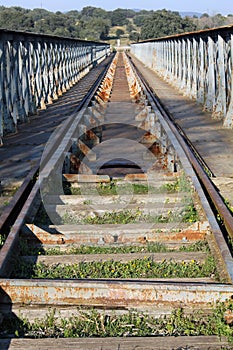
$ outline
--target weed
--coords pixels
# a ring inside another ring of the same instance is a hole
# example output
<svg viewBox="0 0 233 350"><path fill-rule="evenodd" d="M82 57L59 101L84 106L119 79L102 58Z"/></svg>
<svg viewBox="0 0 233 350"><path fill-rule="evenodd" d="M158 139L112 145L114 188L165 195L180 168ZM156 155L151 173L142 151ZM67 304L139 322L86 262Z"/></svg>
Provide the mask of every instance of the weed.
<svg viewBox="0 0 233 350"><path fill-rule="evenodd" d="M115 181L112 181L108 183L101 183L96 186L93 190L97 191L100 196L109 196L118 195L125 194L123 195L130 194L138 194L169 193L173 193L181 191L185 193L187 188L185 188L183 184L181 187L181 180L178 179L175 183L170 184L166 184L160 187L155 187L148 184L142 184L132 183L134 184L120 183L120 184ZM66 186L64 189L64 193L67 194L77 195L81 195L81 188L71 187ZM84 191L85 192L88 190L89 195L92 193L92 188L89 188ZM189 190L187 192L190 192L190 188Z"/></svg>
<svg viewBox="0 0 233 350"><path fill-rule="evenodd" d="M83 204L86 205L91 205L92 204L92 200L84 200Z"/></svg>
<svg viewBox="0 0 233 350"><path fill-rule="evenodd" d="M231 213L232 215L233 213L233 207L229 201L230 200L224 199L224 202L227 207Z"/></svg>
<svg viewBox="0 0 233 350"><path fill-rule="evenodd" d="M4 235L0 234L0 248L3 246L6 240L6 235L2 234Z"/></svg>
<svg viewBox="0 0 233 350"><path fill-rule="evenodd" d="M182 174L176 181L172 183L168 183L162 186L161 187L160 189L169 193L183 192L187 192L189 193L192 191L191 188L190 182L189 182L184 174Z"/></svg>
<svg viewBox="0 0 233 350"><path fill-rule="evenodd" d="M1 198L3 196L12 196L10 197L14 196L20 187L20 185L16 186L15 186L8 188L6 187L5 189L4 186L0 194Z"/></svg>
<svg viewBox="0 0 233 350"><path fill-rule="evenodd" d="M143 259L132 260L126 263L118 261L95 262L82 262L70 265L56 264L50 266L43 263L33 264L21 261L14 266L12 277L25 278L44 278L59 279L100 278L190 278L207 277L211 276L214 278L219 279L214 259L212 257L208 257L203 263L193 260L189 262L177 262L165 260L158 262L153 261L153 259L146 257Z"/></svg>
<svg viewBox="0 0 233 350"><path fill-rule="evenodd" d="M208 243L205 241L197 241L190 245L187 245L189 246L184 245L179 248L179 251L194 252L200 251L203 252L209 253L210 251Z"/></svg>
<svg viewBox="0 0 233 350"><path fill-rule="evenodd" d="M94 309L88 310L82 310L78 309L71 317L61 318L58 311L52 308L43 319L36 319L31 323L26 319L9 319L6 315L4 321L0 326L0 337L4 337L15 334L15 337L19 336L26 338L46 338L51 337L58 338L97 337L129 337L162 336L193 336L208 335L226 336L230 342L233 342L233 327L225 322L224 314L229 310L232 310L233 304L232 300L224 303L218 303L214 305L211 315L206 315L199 310L195 310L190 314L186 315L182 308L178 308L168 315L157 318L135 310L131 310L125 314L119 315L100 312ZM230 343L228 349L232 348Z"/></svg>
<svg viewBox="0 0 233 350"><path fill-rule="evenodd" d="M156 215L144 214L139 207L136 211L130 210L107 212L100 216L96 215L95 216L91 215L84 217L86 218L80 219L76 218L74 215L67 213L63 215L62 220L63 224L102 224L128 224L144 222L153 223L168 223L177 222L192 223L198 221L198 214L195 208L193 203L186 205L184 209L178 213L169 211L165 214Z"/></svg>
<svg viewBox="0 0 233 350"><path fill-rule="evenodd" d="M65 194L80 195L81 195L81 189L77 187L72 187L71 186L70 191L69 193L65 192Z"/></svg>
<svg viewBox="0 0 233 350"><path fill-rule="evenodd" d="M141 253L150 253L167 252L178 251L175 249L167 249L166 245L158 242L154 243L149 243L142 245L131 245L106 247L98 246L88 246L82 245L79 247L72 247L66 250L62 250L58 247L53 248L45 250L42 246L30 246L25 242L21 240L20 245L21 256L34 255L50 255L48 256L57 255L65 255L88 254L108 254ZM209 252L208 242L204 241L199 241L193 243L189 245L184 245L179 248L179 251L193 252L198 251Z"/></svg>
<svg viewBox="0 0 233 350"><path fill-rule="evenodd" d="M195 207L193 203L191 203L187 205L186 206L182 211L180 214L182 217L182 222L187 223L193 223L198 221L199 217Z"/></svg>
<svg viewBox="0 0 233 350"><path fill-rule="evenodd" d="M78 219L70 214L68 213L64 214L62 218L63 223L66 224L79 224L77 223L84 224L126 224L140 222L142 221L145 222L147 217L148 216L144 215L139 209L135 211L130 210L126 210L118 212L107 212L105 213L101 216L87 216L83 219Z"/></svg>

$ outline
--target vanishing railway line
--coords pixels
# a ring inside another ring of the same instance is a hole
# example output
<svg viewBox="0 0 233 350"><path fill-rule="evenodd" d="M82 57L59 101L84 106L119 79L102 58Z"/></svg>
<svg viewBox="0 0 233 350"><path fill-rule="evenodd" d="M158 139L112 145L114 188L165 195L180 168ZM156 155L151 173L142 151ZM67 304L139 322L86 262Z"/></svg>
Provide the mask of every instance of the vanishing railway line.
<svg viewBox="0 0 233 350"><path fill-rule="evenodd" d="M156 99L125 53L117 53L102 79L97 82L82 104L82 108L66 120L46 145L39 168L25 180L26 195L20 188L21 204L15 204L20 209L16 214L14 205L2 221L1 233L7 236L0 252L1 304L0 346L4 349L56 349L60 346L66 349L230 349L231 345L225 336L232 334L233 265L230 242L232 238L232 216L228 211L206 174L201 158L197 159L181 130L177 130L171 119ZM220 226L217 217L221 219Z"/></svg>

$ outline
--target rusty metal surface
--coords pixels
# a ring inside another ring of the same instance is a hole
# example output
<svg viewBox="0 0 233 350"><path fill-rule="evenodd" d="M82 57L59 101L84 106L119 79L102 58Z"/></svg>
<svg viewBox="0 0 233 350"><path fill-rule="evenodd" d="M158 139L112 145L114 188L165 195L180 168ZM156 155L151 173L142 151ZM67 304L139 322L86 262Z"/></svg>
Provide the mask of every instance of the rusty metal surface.
<svg viewBox="0 0 233 350"><path fill-rule="evenodd" d="M233 286L229 285L223 285L196 283L189 283L181 282L177 283L169 282L164 283L160 280L156 282L152 282L147 280L97 280L52 280L18 280L0 279L1 288L0 293L2 303L30 304L65 305L99 306L106 307L121 307L130 309L136 307L144 308L153 307L153 308L168 304L172 308L190 306L199 306L231 299L233 295Z"/></svg>
<svg viewBox="0 0 233 350"><path fill-rule="evenodd" d="M32 188L33 184L35 181L35 177L38 171L39 165L39 164L33 168L29 173L25 179L23 183L18 190L7 207L5 209L1 215L0 218L0 232L2 236L8 233L9 229L13 224L15 219L19 213L26 199Z"/></svg>
<svg viewBox="0 0 233 350"><path fill-rule="evenodd" d="M96 225L93 231L93 225L72 225L54 226L48 231L33 224L28 224L22 228L22 237L30 241L38 241L43 244L70 244L74 243L83 244L99 244L102 242L109 244L116 243L116 237L119 244L124 243L138 243L159 242L193 242L204 239L208 233L208 226L204 223L199 222L185 228L177 230L177 227L173 224L167 225L167 229L165 224L157 224L153 230L150 225L143 224L103 225Z"/></svg>
<svg viewBox="0 0 233 350"><path fill-rule="evenodd" d="M40 183L36 182L31 191L20 212L16 220L11 228L6 240L3 246L0 251L0 277L8 277L10 274L13 266L12 262L15 256L15 254L18 250L19 238L19 233L22 227L25 222L26 218L33 206L35 202L36 197L39 191L39 184Z"/></svg>

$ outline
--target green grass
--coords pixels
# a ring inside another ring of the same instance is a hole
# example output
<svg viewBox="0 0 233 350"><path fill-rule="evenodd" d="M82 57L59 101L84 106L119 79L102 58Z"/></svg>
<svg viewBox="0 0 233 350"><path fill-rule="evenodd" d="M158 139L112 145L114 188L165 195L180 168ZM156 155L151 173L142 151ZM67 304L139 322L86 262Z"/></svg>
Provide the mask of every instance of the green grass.
<svg viewBox="0 0 233 350"><path fill-rule="evenodd" d="M7 237L5 236L7 235L4 235L0 234L0 249L4 244L5 242Z"/></svg>
<svg viewBox="0 0 233 350"><path fill-rule="evenodd" d="M195 336L208 335L226 336L229 342L233 342L233 329L232 325L227 324L224 317L225 311L233 311L233 300L222 303L218 303L214 306L211 315L204 315L200 310L195 310L190 314L185 314L182 308L175 309L170 315L162 316L158 318L139 312L132 310L122 315L109 314L95 310L79 310L70 317L64 318L60 316L58 311L52 308L43 319L37 319L32 322L26 319L22 319L18 318L10 319L5 316L4 322L0 326L0 338L4 338L8 336L28 338L51 338L115 337L134 337L157 336ZM226 349L232 349L231 344Z"/></svg>
<svg viewBox="0 0 233 350"><path fill-rule="evenodd" d="M163 190L169 193L187 192L191 194L192 190L190 183L184 174L184 172L175 182L169 183L166 184L160 187L161 192Z"/></svg>
<svg viewBox="0 0 233 350"><path fill-rule="evenodd" d="M233 213L233 207L227 198L226 200L225 198L224 202L227 207L231 213L232 215Z"/></svg>
<svg viewBox="0 0 233 350"><path fill-rule="evenodd" d="M139 246L135 245L106 247L98 246L88 246L82 245L79 247L73 247L69 249L65 250L61 250L59 247L51 249L45 249L39 246L33 247L27 245L27 243L20 241L20 247L21 255L27 256L34 255L65 255L88 254L108 254L141 253L149 253L168 252L177 251L176 249L168 249L165 244L159 243L149 243ZM206 241L200 241L187 245L182 245L178 250L178 251L189 252L201 251L204 252L209 252L209 247Z"/></svg>
<svg viewBox="0 0 233 350"><path fill-rule="evenodd" d="M94 262L82 262L70 265L56 264L50 266L43 263L33 264L24 261L20 261L15 265L11 278L17 278L66 279L93 278L194 278L207 277L211 276L217 279L219 279L214 259L209 256L204 263L200 263L194 260L187 262L184 261L180 262L165 260L161 262L156 262L152 259L146 257L143 259L132 260L126 263L118 261Z"/></svg>
<svg viewBox="0 0 233 350"><path fill-rule="evenodd" d="M106 212L102 215L88 216L82 219L76 218L74 215L67 213L63 215L62 220L63 224L93 224L91 225L100 224L98 225L107 224L129 224L146 222L149 223L170 223L174 222L193 223L198 221L198 214L193 203L190 203L185 205L183 209L179 212L175 212L169 211L165 214L157 215L153 215L155 216L144 214L139 208L135 211L131 210L127 210L115 212Z"/></svg>
<svg viewBox="0 0 233 350"><path fill-rule="evenodd" d="M145 222L147 217L138 209L138 210L134 211L130 210L126 210L119 212L110 212L105 213L101 216L86 216L83 220L79 219L78 219L74 216L70 214L67 214L63 215L62 220L63 224L117 224L125 224L141 222Z"/></svg>
<svg viewBox="0 0 233 350"><path fill-rule="evenodd" d="M20 185L16 186L14 186L10 188L3 188L0 194L0 196L14 196L20 187Z"/></svg>
<svg viewBox="0 0 233 350"><path fill-rule="evenodd" d="M186 192L191 193L191 187L189 182L183 173L176 181L162 185L163 186L157 187L152 186L149 184L145 184L137 183L129 184L113 180L108 183L100 183L95 186L97 187L89 188L85 186L83 191L85 194L88 190L89 195L90 194L97 190L97 191L100 196L109 196L121 194L149 194L156 193L154 194L165 193L171 193ZM81 195L82 191L82 188L76 188L71 185L67 183L64 183L64 193L67 194L77 195Z"/></svg>
<svg viewBox="0 0 233 350"><path fill-rule="evenodd" d="M82 191L82 188L70 187L65 189L65 194L78 195L88 192L88 194L93 194L96 190L98 193L98 195L103 196L108 196L119 195L123 193L124 195L133 193L136 194L147 194L150 190L150 192L157 193L158 189L147 186L149 185L139 184L131 184L133 185L125 184L118 184L114 181L109 182L111 183L101 183L96 185L96 187L90 188L92 187L88 188L85 187Z"/></svg>

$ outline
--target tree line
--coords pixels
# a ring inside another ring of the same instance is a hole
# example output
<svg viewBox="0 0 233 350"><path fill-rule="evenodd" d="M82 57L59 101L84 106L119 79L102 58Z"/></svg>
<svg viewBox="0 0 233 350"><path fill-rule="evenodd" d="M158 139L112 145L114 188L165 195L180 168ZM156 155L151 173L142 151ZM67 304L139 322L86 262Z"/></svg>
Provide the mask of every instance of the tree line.
<svg viewBox="0 0 233 350"><path fill-rule="evenodd" d="M153 11L124 9L119 8L113 11L107 11L103 9L90 6L84 7L81 11L73 10L65 13L59 12L53 12L38 8L31 10L16 6L14 7L8 7L0 6L0 28L15 30L19 30L47 34L72 37L89 40L108 40L112 38L118 38L125 35L131 41L136 41L159 37L191 31L210 28L217 26L231 24L233 21L233 16L229 15L226 17L219 14L212 17L205 13L200 17L181 17L179 13L174 11L162 10Z"/></svg>

